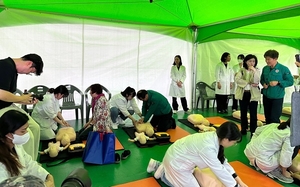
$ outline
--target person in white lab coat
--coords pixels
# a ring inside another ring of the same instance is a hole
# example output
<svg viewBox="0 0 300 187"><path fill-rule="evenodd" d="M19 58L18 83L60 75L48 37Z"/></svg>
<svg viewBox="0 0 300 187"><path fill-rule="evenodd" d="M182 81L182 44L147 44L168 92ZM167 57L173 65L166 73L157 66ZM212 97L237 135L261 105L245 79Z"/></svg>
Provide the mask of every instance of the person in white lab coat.
<svg viewBox="0 0 300 187"><path fill-rule="evenodd" d="M233 187L239 185L242 187L248 187L237 175L232 167L227 161L224 154L224 148L232 146L241 140L241 134L237 125L232 122L225 122L218 128L216 132L198 133L192 134L178 140L168 148L162 162L157 161L151 158L147 169L148 173L154 172L154 177L158 179L161 178L162 181L169 186L195 187L200 186L201 179L197 179L199 169L210 168L211 170L226 187ZM198 166L198 170L194 168Z"/></svg>
<svg viewBox="0 0 300 187"><path fill-rule="evenodd" d="M215 92L216 96L217 108L217 112L220 113L228 113L227 108L228 110L228 97L230 94L233 87L234 77L234 73L232 68L229 63L231 59L230 54L226 52L222 54L221 58L221 62L217 64L215 71L216 83Z"/></svg>
<svg viewBox="0 0 300 187"><path fill-rule="evenodd" d="M178 109L177 97L180 97L181 103L184 111L187 112L189 109L187 105L184 82L186 78L186 71L185 66L182 65L181 55L176 55L174 58L173 67L172 65L171 72L171 83L170 87L169 94L172 98L172 103L173 113L177 113Z"/></svg>
<svg viewBox="0 0 300 187"><path fill-rule="evenodd" d="M43 101L39 101L34 107L32 114L32 118L40 125L40 136L41 140L49 140L55 138L55 132L58 128L57 124L59 124L63 126L71 126L64 119L61 113L60 107L59 100L69 95L68 89L63 85L61 85L56 88L50 88L48 92L44 95Z"/></svg>
<svg viewBox="0 0 300 187"><path fill-rule="evenodd" d="M252 137L251 141L247 145L244 151L245 154L250 161L250 165L254 166L258 169L265 173L272 178L276 178L281 181L287 183L292 183L293 181L290 174L286 169L292 165L292 157L294 149L290 143L290 119L285 122L279 123L272 123L264 126L258 127Z"/></svg>
<svg viewBox="0 0 300 187"><path fill-rule="evenodd" d="M28 141L30 137L29 133L27 130L29 126L28 122L29 120L28 116L20 111L14 110L9 110L2 115L0 119L0 182L1 182L11 177L19 176L32 175L37 177L45 182L45 187L54 187L54 177L35 161L34 161L30 155L26 153L22 145Z"/></svg>

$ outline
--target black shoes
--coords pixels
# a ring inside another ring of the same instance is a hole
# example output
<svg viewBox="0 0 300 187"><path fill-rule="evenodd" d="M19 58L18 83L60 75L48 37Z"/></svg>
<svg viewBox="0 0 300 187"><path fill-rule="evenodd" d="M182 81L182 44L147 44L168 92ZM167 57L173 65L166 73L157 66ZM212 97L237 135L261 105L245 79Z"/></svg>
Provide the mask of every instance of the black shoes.
<svg viewBox="0 0 300 187"><path fill-rule="evenodd" d="M123 160L127 159L130 155L131 154L130 150L125 150L121 155L122 160Z"/></svg>
<svg viewBox="0 0 300 187"><path fill-rule="evenodd" d="M117 153L115 153L115 163L118 164L120 163L120 155Z"/></svg>

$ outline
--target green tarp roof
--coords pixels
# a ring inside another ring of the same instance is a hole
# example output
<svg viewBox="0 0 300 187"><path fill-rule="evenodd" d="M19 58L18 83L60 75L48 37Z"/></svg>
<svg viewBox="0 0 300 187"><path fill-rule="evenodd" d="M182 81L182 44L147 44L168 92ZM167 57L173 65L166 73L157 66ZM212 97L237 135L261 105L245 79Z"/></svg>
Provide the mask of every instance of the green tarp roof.
<svg viewBox="0 0 300 187"><path fill-rule="evenodd" d="M299 35L300 27L300 0L254 0L250 1L236 0L153 0L151 4L149 0L42 0L3 0L3 6L6 8L18 9L43 13L53 14L115 22L129 23L137 25L141 25L166 26L182 28L197 28L198 31L197 42L204 42L222 39L235 38L245 38L262 39L280 42L296 48L300 49L300 39Z"/></svg>

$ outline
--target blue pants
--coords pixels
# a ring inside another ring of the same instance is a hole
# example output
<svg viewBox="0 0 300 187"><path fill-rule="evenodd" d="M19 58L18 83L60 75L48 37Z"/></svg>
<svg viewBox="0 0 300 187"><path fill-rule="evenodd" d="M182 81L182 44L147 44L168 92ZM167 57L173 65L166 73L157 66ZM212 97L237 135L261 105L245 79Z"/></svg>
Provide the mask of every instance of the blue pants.
<svg viewBox="0 0 300 187"><path fill-rule="evenodd" d="M110 108L112 122L115 123L116 123L116 120L119 115L120 115L121 119L125 120L127 117L125 117L121 111L116 107L114 107ZM127 111L131 114L129 115L132 115L134 114L134 110L129 110Z"/></svg>

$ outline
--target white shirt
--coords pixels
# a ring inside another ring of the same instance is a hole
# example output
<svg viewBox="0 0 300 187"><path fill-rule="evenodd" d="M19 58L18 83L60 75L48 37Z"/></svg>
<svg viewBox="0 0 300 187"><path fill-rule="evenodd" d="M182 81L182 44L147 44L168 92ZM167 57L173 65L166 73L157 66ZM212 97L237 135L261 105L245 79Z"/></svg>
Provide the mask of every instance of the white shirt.
<svg viewBox="0 0 300 187"><path fill-rule="evenodd" d="M125 117L129 116L131 114L127 111L131 108L133 109L136 114L140 114L141 112L136 103L135 98L130 99L132 100L128 100L120 93L115 95L110 99L110 108L115 107L119 109Z"/></svg>
<svg viewBox="0 0 300 187"><path fill-rule="evenodd" d="M231 187L235 186L237 182L232 176L235 172L231 165L230 165L225 158L225 162L222 165L217 157L219 149L219 141L216 132L208 132L204 133L198 133L187 136L178 140L170 146L165 155L162 164L163 164L166 178L173 186L184 186L188 187L199 186L197 181L193 174L194 169L197 165L201 169L209 167L211 170L225 186Z"/></svg>
<svg viewBox="0 0 300 187"><path fill-rule="evenodd" d="M44 129L51 128L54 130L58 129L57 128L57 122L53 120L61 110L60 107L59 102L60 101L56 99L53 93L48 93L44 95L43 101L39 101L35 106L33 110L32 115L33 119L40 125L41 129L46 128Z"/></svg>
<svg viewBox="0 0 300 187"><path fill-rule="evenodd" d="M287 167L291 166L292 162L292 156L294 148L290 143L290 128L288 127L282 130L277 129L279 123L273 123L257 128L251 140L247 145L244 152L249 159L255 159L258 166L263 172L267 173L278 167L280 165L287 168Z"/></svg>
<svg viewBox="0 0 300 187"><path fill-rule="evenodd" d="M37 177L41 179L43 181L45 181L48 174L49 174L43 167L39 166L37 162L32 160L32 157L26 153L22 146L20 145L15 145L15 149L17 154L19 158L19 161L24 168L22 169L21 170L20 176L28 175L32 175ZM1 182L12 176L8 173L6 167L1 162L0 165L0 182Z"/></svg>

